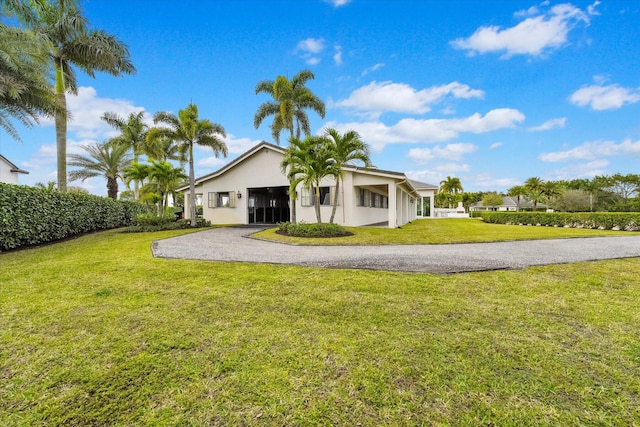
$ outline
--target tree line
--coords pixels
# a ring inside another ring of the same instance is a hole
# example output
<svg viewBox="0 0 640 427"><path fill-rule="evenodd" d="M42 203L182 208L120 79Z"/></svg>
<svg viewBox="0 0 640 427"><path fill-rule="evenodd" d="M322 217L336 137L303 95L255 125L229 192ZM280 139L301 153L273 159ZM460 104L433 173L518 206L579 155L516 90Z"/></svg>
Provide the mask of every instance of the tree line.
<svg viewBox="0 0 640 427"><path fill-rule="evenodd" d="M544 180L539 177L530 177L521 185L513 186L503 193L495 192L464 192L459 179L454 177L448 177L440 183L439 193L435 197L435 206L442 208L455 206L458 202L462 202L466 209L472 204L479 203L484 207L495 208L503 204L503 197L508 196L515 200L517 210L525 209L529 210L548 209L565 212L619 212L640 211L640 174L615 174L568 180Z"/></svg>

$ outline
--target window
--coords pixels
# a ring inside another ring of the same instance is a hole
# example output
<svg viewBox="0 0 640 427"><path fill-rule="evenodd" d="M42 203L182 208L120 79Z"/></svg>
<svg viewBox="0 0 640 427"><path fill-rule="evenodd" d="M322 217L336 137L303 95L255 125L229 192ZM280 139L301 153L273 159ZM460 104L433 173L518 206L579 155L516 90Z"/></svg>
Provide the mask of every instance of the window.
<svg viewBox="0 0 640 427"><path fill-rule="evenodd" d="M378 197L380 196L376 193L372 193L371 198L371 207L374 208L378 207L379 206L378 201Z"/></svg>
<svg viewBox="0 0 640 427"><path fill-rule="evenodd" d="M359 206L367 207L371 206L371 199L372 193L368 190L361 188L359 190Z"/></svg>
<svg viewBox="0 0 640 427"><path fill-rule="evenodd" d="M334 201L335 195L335 186L323 186L319 188L320 198L319 198L321 206L332 206ZM301 193L301 206L313 206L316 196L315 191L315 187L309 188L303 187Z"/></svg>
<svg viewBox="0 0 640 427"><path fill-rule="evenodd" d="M208 193L208 208L235 208L235 192L231 191L232 192L212 192Z"/></svg>

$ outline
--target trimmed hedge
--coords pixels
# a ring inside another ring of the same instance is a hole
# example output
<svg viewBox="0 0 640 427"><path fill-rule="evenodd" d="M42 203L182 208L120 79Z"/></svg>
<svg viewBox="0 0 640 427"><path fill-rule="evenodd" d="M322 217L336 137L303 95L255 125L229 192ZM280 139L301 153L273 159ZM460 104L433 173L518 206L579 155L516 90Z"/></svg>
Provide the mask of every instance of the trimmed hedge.
<svg viewBox="0 0 640 427"><path fill-rule="evenodd" d="M300 237L338 237L351 235L351 233L345 230L341 225L337 224L321 223L323 224L311 223L306 223L302 221L296 224L293 224L289 222L278 223L278 233L291 236Z"/></svg>
<svg viewBox="0 0 640 427"><path fill-rule="evenodd" d="M137 203L119 201L108 198L79 193L65 193L32 187L0 183L0 251L49 242L89 232L131 225L135 223L136 216L146 210L145 206Z"/></svg>
<svg viewBox="0 0 640 427"><path fill-rule="evenodd" d="M534 212L475 212L473 216L482 218L485 222L499 224L524 225L531 225L596 229L604 229L609 230L614 229L628 231L640 231L640 213L606 213L600 212L596 213Z"/></svg>

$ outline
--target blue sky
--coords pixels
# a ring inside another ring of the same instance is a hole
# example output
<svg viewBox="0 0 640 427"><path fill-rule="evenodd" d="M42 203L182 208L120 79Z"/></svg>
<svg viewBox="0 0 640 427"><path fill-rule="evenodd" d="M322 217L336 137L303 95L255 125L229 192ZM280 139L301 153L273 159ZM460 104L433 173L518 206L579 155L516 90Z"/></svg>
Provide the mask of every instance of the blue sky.
<svg viewBox="0 0 640 427"><path fill-rule="evenodd" d="M221 124L227 130L228 159L218 159L205 150L196 150L196 176L210 173L263 139L272 143L268 119L257 131L253 126L253 114L267 96L253 92L258 81L310 69L317 77L307 85L328 105L325 119L309 112L314 133L329 125L343 131L356 129L371 147L373 164L382 169L405 172L409 177L434 184L449 175L459 177L466 191L502 191L533 176L555 180L618 173L640 173L640 2L611 0L562 2L508 1L394 1L336 0L266 1L142 0L123 2L87 0L82 5L93 27L107 30L128 44L138 74L117 78L100 73L95 80L79 73L80 94L68 99L73 119L69 126L69 152L81 152L80 145L104 140L114 134L99 118L106 111L126 114L144 109L150 116L157 111L177 112L192 101L199 106L200 116ZM0 153L31 174L20 176L21 185L55 180L55 132L52 123L44 122L37 129L20 129L23 144L0 132ZM106 194L104 179L69 183L86 187L94 194Z"/></svg>

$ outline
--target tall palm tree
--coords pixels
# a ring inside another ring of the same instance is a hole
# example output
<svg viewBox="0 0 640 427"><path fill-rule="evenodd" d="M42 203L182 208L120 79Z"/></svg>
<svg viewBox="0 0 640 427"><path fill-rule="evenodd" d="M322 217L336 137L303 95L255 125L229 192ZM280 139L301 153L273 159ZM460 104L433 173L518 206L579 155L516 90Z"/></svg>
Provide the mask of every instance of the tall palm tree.
<svg viewBox="0 0 640 427"><path fill-rule="evenodd" d="M28 128L38 121L39 116L54 116L56 109L56 102L47 79L46 56L45 46L48 41L29 31L0 24L0 128L5 130L13 139L20 140L19 134L9 119L13 118Z"/></svg>
<svg viewBox="0 0 640 427"><path fill-rule="evenodd" d="M521 197L525 195L526 195L527 191L524 186L518 185L512 187L507 190L507 195L511 197L516 197L516 210L519 211L520 207Z"/></svg>
<svg viewBox="0 0 640 427"><path fill-rule="evenodd" d="M335 174L336 185L332 211L329 223L333 223L338 204L340 183L344 175L344 166L360 161L366 166L370 166L371 163L369 155L369 146L361 140L360 135L355 131L351 130L341 135L339 131L333 128L329 128L324 132L329 145L328 147L333 165L333 170Z"/></svg>
<svg viewBox="0 0 640 427"><path fill-rule="evenodd" d="M89 178L102 176L106 178L107 184L108 197L117 199L118 189L117 179L123 179L124 170L131 164L131 157L129 157L127 148L123 146L115 146L111 147L103 144L95 144L81 147L88 152L90 157L77 154L73 154L69 155L69 166L82 168L81 169L70 171L69 176L72 181L78 179L83 181Z"/></svg>
<svg viewBox="0 0 640 427"><path fill-rule="evenodd" d="M335 176L336 172L329 147L329 143L326 137L318 136L309 136L302 140L294 138L290 139L290 145L288 149L290 159L295 159L290 167L288 175L290 181L297 181L302 183L305 188L313 189L314 193L313 197L317 223L321 225L320 194L320 185L323 178L330 175Z"/></svg>
<svg viewBox="0 0 640 427"><path fill-rule="evenodd" d="M543 188L544 182L540 177L529 177L525 182L524 186L527 192L527 195L533 204L533 211L536 211L538 203L545 200Z"/></svg>
<svg viewBox="0 0 640 427"><path fill-rule="evenodd" d="M88 21L81 13L77 0L53 0L43 1L9 0L18 18L36 34L48 40L49 67L54 71L55 79L54 91L59 109L55 114L58 187L60 191L66 191L67 186L66 161L67 124L68 116L67 112L66 93L77 94L76 76L72 66L77 67L93 78L98 70L115 76L134 73L135 69L130 59L127 46L114 36L102 30L90 30ZM31 7L19 7L15 5L29 6Z"/></svg>
<svg viewBox="0 0 640 427"><path fill-rule="evenodd" d="M148 151L146 145L146 137L149 129L148 125L144 122L144 110L136 113L130 113L126 120L115 113L107 112L102 115L102 120L119 131L120 135L110 139L107 143L111 145L122 145L133 151L133 162L138 164L140 155L144 154ZM134 180L134 198L139 201L139 181Z"/></svg>
<svg viewBox="0 0 640 427"><path fill-rule="evenodd" d="M153 128L149 130L149 137L152 141L154 138L165 137L178 143L181 153L187 156L189 164L189 179L191 226L196 227L195 182L193 149L195 144L211 148L216 156L222 155L226 157L228 150L226 144L220 137L227 137L224 128L220 125L205 119L198 119L198 107L191 103L184 109L179 111L177 116L167 112L159 112L154 115L154 123L165 123L168 127Z"/></svg>
<svg viewBox="0 0 640 427"><path fill-rule="evenodd" d="M315 78L314 74L309 70L302 70L290 80L286 77L281 75L274 80L262 80L256 85L255 94L264 93L272 96L273 100L261 104L254 116L254 125L256 130L267 116L274 116L273 122L271 126L273 138L278 145L280 144L280 133L284 130L288 130L291 138L300 139L302 131L308 137L311 133L308 115L305 110L310 109L316 112L323 119L325 115L325 104L305 86L308 81Z"/></svg>

